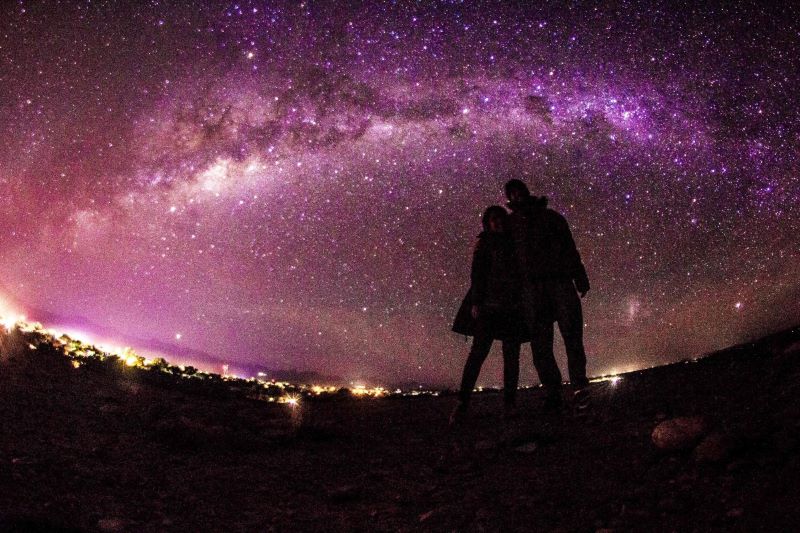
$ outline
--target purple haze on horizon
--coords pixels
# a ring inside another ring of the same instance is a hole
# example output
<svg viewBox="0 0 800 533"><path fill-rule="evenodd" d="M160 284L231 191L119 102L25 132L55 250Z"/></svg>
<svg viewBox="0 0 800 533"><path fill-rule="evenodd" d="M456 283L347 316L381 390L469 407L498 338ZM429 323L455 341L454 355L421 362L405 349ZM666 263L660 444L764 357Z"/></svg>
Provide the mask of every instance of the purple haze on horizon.
<svg viewBox="0 0 800 533"><path fill-rule="evenodd" d="M503 202L502 183L519 176L568 218L594 287L584 302L589 373L596 374L669 362L797 323L800 316L800 113L800 15L796 6L718 5L671 11L666 3L624 3L617 7L502 7L488 2L382 3L347 3L242 2L181 5L9 2L0 7L0 207L0 281L8 292L0 297L60 318L76 316L125 338L152 339L241 365L305 369L378 383L413 381L455 385L469 345L448 330L468 283L471 250L485 206ZM481 382L499 383L499 357L494 357ZM528 348L523 351L523 383L533 381Z"/></svg>

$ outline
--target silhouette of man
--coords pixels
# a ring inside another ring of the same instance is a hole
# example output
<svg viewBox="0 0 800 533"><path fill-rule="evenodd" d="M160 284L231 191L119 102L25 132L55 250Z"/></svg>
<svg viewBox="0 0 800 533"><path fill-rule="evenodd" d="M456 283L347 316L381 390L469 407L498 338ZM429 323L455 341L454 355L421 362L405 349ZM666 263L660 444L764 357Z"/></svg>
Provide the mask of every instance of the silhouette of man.
<svg viewBox="0 0 800 533"><path fill-rule="evenodd" d="M545 406L548 410L561 410L561 373L555 360L553 349L554 332L553 321L557 322L566 348L570 381L575 388L576 407L580 411L588 406L586 366L586 357L583 342L583 320L580 296L584 297L590 288L588 277L567 222L563 216L547 207L547 198L531 196L527 186L521 180L513 179L506 183L505 190L511 212L509 223L522 276L524 314L532 336L533 361L541 382L547 391Z"/></svg>

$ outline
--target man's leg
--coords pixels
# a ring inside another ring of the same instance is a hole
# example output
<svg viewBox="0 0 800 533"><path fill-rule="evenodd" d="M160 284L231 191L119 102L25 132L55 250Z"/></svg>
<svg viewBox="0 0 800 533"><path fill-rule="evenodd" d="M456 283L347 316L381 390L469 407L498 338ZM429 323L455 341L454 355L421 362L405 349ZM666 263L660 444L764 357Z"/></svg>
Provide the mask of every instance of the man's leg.
<svg viewBox="0 0 800 533"><path fill-rule="evenodd" d="M584 326L581 302L571 280L553 281L551 296L554 307L555 317L564 341L568 363L570 381L578 390L588 386L588 380L586 374L586 356L583 341L583 332Z"/></svg>
<svg viewBox="0 0 800 533"><path fill-rule="evenodd" d="M561 375L553 353L553 326L550 316L550 304L542 282L530 282L525 285L523 306L524 316L531 338L531 343L533 362L542 385L549 388L560 387L561 383Z"/></svg>
<svg viewBox="0 0 800 533"><path fill-rule="evenodd" d="M512 407L516 405L516 397L519 380L519 364L521 344L516 341L503 341L502 345L503 351L504 373L504 400L506 407Z"/></svg>
<svg viewBox="0 0 800 533"><path fill-rule="evenodd" d="M553 324L541 322L532 325L532 337L531 342L533 362L539 377L539 379L543 386L549 389L558 388L561 386L562 377L554 356L553 347L554 335Z"/></svg>
<svg viewBox="0 0 800 533"><path fill-rule="evenodd" d="M559 412L562 406L561 385L562 377L554 356L553 347L554 328L552 322L534 324L536 329L532 331L532 343L533 361L546 395L544 407L546 411Z"/></svg>

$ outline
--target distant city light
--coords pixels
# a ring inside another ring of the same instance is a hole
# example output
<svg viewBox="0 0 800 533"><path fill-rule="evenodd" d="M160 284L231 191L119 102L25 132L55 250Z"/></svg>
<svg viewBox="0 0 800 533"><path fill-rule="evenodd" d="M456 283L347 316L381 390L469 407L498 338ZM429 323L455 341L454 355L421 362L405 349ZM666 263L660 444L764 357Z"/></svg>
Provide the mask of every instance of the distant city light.
<svg viewBox="0 0 800 533"><path fill-rule="evenodd" d="M295 384L287 382L267 381L265 372L258 372L256 377L244 378L229 373L230 368L228 364L221 365L223 374L208 373L186 365L174 365L160 357L145 357L137 354L132 348L87 342L88 336L81 332L47 329L39 323L25 321L25 316L8 313L0 316L0 322L9 332L15 328L24 334L30 334L27 345L30 350L36 350L40 347L48 344L60 351L69 358L71 366L77 369L90 360L114 362L135 369L152 372L162 372L170 374L179 379L222 379L229 382L240 390L246 390L248 397L267 402L288 404L294 408L299 405L303 397L313 397L325 395L336 395L343 391L349 394L340 397L363 398L379 398L391 395L396 396L418 396L423 395L438 396L440 391L419 389L406 390L398 389L390 391L380 386L368 386L364 384L355 384L350 388L326 384ZM293 409L293 417L300 417L300 410Z"/></svg>
<svg viewBox="0 0 800 533"><path fill-rule="evenodd" d="M613 386L617 385L623 379L621 376L614 374L609 374L611 375L602 376L595 378L591 379L590 382L591 383L609 382Z"/></svg>

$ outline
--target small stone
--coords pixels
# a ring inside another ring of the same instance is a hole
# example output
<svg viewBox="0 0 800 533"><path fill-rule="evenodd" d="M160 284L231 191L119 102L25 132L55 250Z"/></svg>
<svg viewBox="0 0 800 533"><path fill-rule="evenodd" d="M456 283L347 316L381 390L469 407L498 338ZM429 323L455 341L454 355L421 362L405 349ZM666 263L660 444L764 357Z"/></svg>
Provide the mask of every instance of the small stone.
<svg viewBox="0 0 800 533"><path fill-rule="evenodd" d="M419 522L423 522L430 518L434 513L435 511L436 510L432 510L427 512L420 515L419 518Z"/></svg>
<svg viewBox="0 0 800 533"><path fill-rule="evenodd" d="M121 519L113 518L109 518L105 519L98 520L98 528L102 531L113 532L122 530L124 524Z"/></svg>
<svg viewBox="0 0 800 533"><path fill-rule="evenodd" d="M524 453L528 454L533 453L537 450L538 447L536 442L531 442L524 444L517 447L515 449L516 452Z"/></svg>
<svg viewBox="0 0 800 533"><path fill-rule="evenodd" d="M352 485L346 485L344 486L338 487L330 491L328 495L331 501L337 503L343 503L353 501L359 498L361 493L360 489L356 486Z"/></svg>
<svg viewBox="0 0 800 533"><path fill-rule="evenodd" d="M495 446L494 442L493 442L489 440L482 440L484 441L480 441L475 444L475 450L478 451L487 451L493 449Z"/></svg>
<svg viewBox="0 0 800 533"><path fill-rule="evenodd" d="M706 437L698 444L693 453L693 458L696 462L703 463L718 463L724 461L728 456L730 447L725 436L719 433L712 433Z"/></svg>
<svg viewBox="0 0 800 533"><path fill-rule="evenodd" d="M773 437L773 442L775 447L778 452L784 455L794 454L798 447L798 436L796 431L794 432L784 429L775 433Z"/></svg>
<svg viewBox="0 0 800 533"><path fill-rule="evenodd" d="M695 445L702 435L705 430L705 420L701 417L680 417L664 421L658 424L653 431L651 438L656 447L665 451L677 451L689 449Z"/></svg>
<svg viewBox="0 0 800 533"><path fill-rule="evenodd" d="M787 355L794 354L800 354L800 341L795 341L795 342L785 347L782 353Z"/></svg>
<svg viewBox="0 0 800 533"><path fill-rule="evenodd" d="M740 459L732 462L725 468L729 472L736 472L747 468L752 466L752 461L745 459Z"/></svg>
<svg viewBox="0 0 800 533"><path fill-rule="evenodd" d="M677 510L679 507L677 502L678 501L671 497L667 497L660 500L658 504L658 509L662 511L672 512Z"/></svg>

